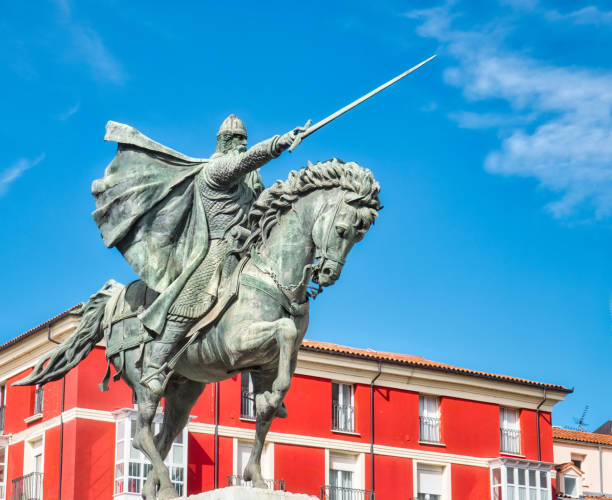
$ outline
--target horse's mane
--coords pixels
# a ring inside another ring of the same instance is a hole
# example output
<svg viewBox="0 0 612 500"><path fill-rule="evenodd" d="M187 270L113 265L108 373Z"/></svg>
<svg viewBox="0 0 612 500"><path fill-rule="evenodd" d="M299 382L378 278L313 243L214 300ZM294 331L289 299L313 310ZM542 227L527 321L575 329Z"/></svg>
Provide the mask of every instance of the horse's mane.
<svg viewBox="0 0 612 500"><path fill-rule="evenodd" d="M247 223L248 228L251 232L250 245L258 245L268 237L272 228L278 220L278 216L287 211L299 198L317 189L332 189L338 187L346 191L345 201L357 209L361 226L367 227L374 222L381 207L379 197L380 186L369 169L364 168L354 162L345 162L336 158L310 165L295 171L291 171L286 181L278 181L261 193L251 208L248 216Z"/></svg>

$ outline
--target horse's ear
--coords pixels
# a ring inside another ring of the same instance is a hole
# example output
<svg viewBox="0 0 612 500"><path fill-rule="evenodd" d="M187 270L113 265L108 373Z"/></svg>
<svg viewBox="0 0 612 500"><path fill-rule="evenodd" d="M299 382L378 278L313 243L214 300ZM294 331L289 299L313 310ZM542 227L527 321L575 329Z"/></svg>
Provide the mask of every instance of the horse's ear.
<svg viewBox="0 0 612 500"><path fill-rule="evenodd" d="M313 166L313 163L309 160L307 160L307 167L309 168Z"/></svg>

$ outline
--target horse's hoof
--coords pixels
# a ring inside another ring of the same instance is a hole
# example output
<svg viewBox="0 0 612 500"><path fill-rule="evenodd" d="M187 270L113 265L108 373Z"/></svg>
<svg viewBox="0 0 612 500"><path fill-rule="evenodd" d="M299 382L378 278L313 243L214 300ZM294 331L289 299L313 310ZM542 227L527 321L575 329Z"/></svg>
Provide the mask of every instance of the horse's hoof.
<svg viewBox="0 0 612 500"><path fill-rule="evenodd" d="M157 500L171 500L177 498L179 498L179 495L173 487L169 487L161 490L157 493Z"/></svg>
<svg viewBox="0 0 612 500"><path fill-rule="evenodd" d="M263 479L258 479L260 480L253 480L252 483L254 488L257 488L268 489L268 487L266 483Z"/></svg>

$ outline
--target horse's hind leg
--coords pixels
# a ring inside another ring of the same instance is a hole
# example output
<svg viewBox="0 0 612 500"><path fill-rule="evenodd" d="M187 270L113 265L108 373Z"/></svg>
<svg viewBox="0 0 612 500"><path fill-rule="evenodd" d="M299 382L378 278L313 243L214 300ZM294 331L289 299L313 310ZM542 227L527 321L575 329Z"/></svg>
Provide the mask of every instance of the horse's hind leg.
<svg viewBox="0 0 612 500"><path fill-rule="evenodd" d="M167 456L171 449L173 442L187 424L189 419L189 414L206 384L188 380L184 378L175 376L170 381L166 389L164 421L160 433L155 436L154 441L159 454L163 460ZM147 478L144 488L155 490L157 476L151 472Z"/></svg>
<svg viewBox="0 0 612 500"><path fill-rule="evenodd" d="M138 406L137 423L133 446L143 452L148 458L152 465L152 469L142 490L142 497L146 500L168 500L179 496L171 483L168 470L156 448L153 436L153 421L160 399L149 390L139 385L134 388L137 396ZM156 486L159 485L159 490L156 497Z"/></svg>

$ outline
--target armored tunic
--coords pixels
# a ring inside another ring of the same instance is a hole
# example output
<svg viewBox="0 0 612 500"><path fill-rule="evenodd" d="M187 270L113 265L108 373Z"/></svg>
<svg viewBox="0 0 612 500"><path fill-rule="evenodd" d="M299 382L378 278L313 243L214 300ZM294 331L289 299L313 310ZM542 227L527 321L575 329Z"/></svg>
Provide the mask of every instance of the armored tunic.
<svg viewBox="0 0 612 500"><path fill-rule="evenodd" d="M195 319L203 316L214 303L216 299L222 265L226 255L227 247L226 235L231 228L244 222L251 206L263 187L259 173L254 169L254 165L259 165L278 155L274 149L275 138L253 147L248 154L229 155L214 155L205 169L202 169L195 179L196 191L200 197L207 217L210 242L206 257L193 273L169 310L170 315ZM234 171L248 170L254 173L246 173L252 178L236 181Z"/></svg>

